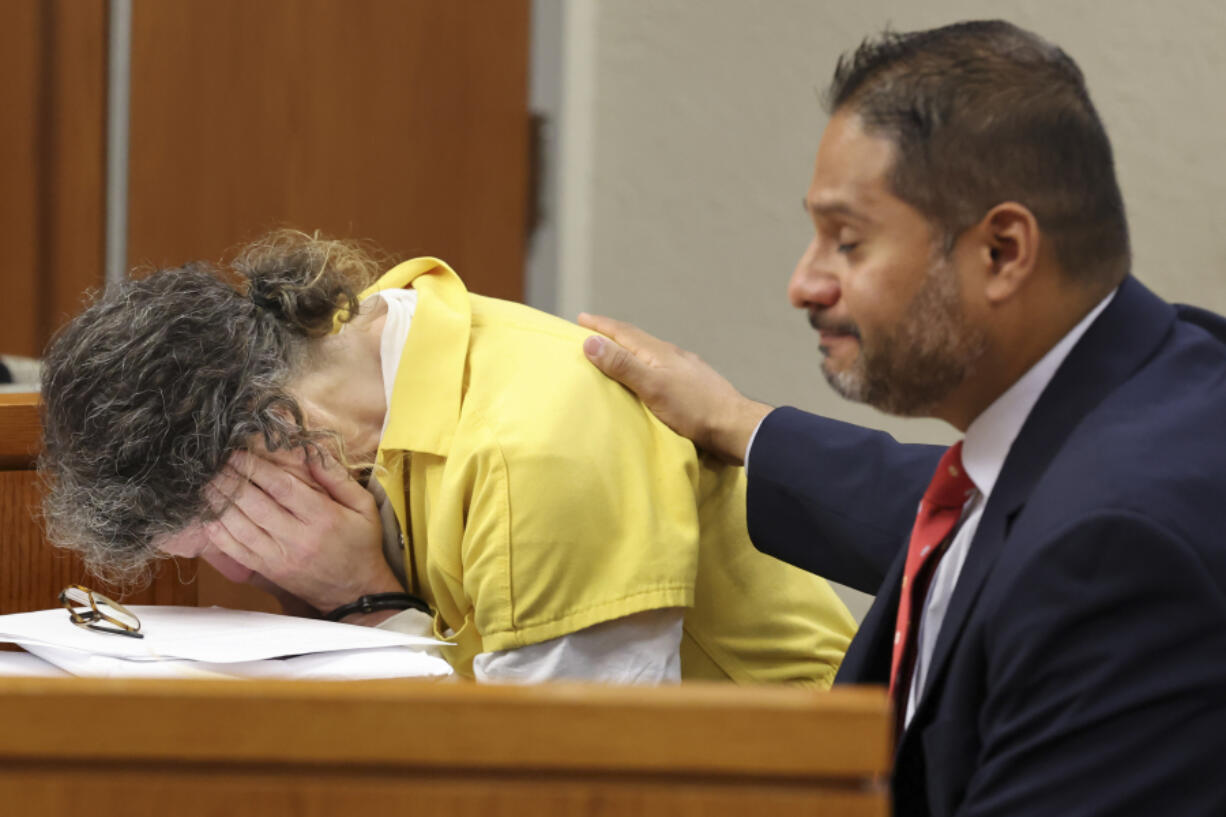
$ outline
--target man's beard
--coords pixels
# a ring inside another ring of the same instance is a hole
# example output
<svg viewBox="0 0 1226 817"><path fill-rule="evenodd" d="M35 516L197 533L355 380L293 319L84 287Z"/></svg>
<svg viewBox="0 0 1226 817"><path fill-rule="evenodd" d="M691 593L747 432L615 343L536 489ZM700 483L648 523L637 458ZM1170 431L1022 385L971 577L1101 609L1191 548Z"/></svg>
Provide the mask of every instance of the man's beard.
<svg viewBox="0 0 1226 817"><path fill-rule="evenodd" d="M973 372L986 347L985 332L969 325L959 298L957 278L948 259L934 261L923 284L906 309L902 320L886 332L866 342L854 326L849 329L860 338L859 354L849 368L840 372L831 372L828 359L822 365L823 374L837 393L851 400L866 403L886 413L904 416L926 416ZM815 316L810 320L817 326L821 317Z"/></svg>

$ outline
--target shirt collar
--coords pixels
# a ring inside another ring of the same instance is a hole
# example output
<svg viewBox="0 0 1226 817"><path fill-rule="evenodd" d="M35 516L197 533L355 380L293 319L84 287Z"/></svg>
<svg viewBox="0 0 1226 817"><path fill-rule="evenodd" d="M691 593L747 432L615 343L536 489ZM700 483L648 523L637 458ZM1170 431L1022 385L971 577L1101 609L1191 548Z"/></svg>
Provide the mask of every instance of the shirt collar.
<svg viewBox="0 0 1226 817"><path fill-rule="evenodd" d="M986 498L990 495L1012 445L1028 416L1044 390L1076 343L1113 298L1115 289L1105 297L1031 368L972 422L967 429L962 449L963 465L981 495Z"/></svg>
<svg viewBox="0 0 1226 817"><path fill-rule="evenodd" d="M386 305L385 317L380 342L380 359L384 388L386 412L380 436L381 440L385 434L391 413L390 409L393 399L394 386L402 355L411 327L417 301L417 291L411 288L390 288L377 291L372 297L379 297Z"/></svg>
<svg viewBox="0 0 1226 817"><path fill-rule="evenodd" d="M405 262L391 269L360 297L367 297L380 290L411 285L419 294L412 325L403 348L401 363L397 368L380 450L409 450L445 456L449 450L453 434L459 419L465 363L471 326L471 308L468 293L457 275L441 260L425 257Z"/></svg>

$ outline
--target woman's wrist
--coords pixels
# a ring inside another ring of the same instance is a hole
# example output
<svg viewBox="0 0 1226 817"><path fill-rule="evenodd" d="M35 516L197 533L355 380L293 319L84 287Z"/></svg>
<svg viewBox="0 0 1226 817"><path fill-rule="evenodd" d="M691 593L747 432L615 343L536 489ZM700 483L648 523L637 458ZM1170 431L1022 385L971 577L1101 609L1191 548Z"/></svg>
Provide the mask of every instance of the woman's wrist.
<svg viewBox="0 0 1226 817"><path fill-rule="evenodd" d="M339 620L344 623L361 626L374 627L382 623L388 619L402 612L399 610L389 609L387 610L381 610L368 613L357 612L347 615Z"/></svg>
<svg viewBox="0 0 1226 817"><path fill-rule="evenodd" d="M365 576L347 587L338 585L320 588L321 591L326 591L326 596L321 592L312 603L316 608L321 616L326 618L336 610L356 602L360 599L393 594L406 594L405 588L380 555L377 566L372 566L370 570L364 572Z"/></svg>
<svg viewBox="0 0 1226 817"><path fill-rule="evenodd" d="M386 612L395 613L409 609L415 609L430 614L429 605L418 597L398 589L397 591L366 594L344 604L323 612L323 618L333 621L344 621L357 624L360 616L362 621L369 621L371 616ZM384 620L390 616L380 616L375 623Z"/></svg>

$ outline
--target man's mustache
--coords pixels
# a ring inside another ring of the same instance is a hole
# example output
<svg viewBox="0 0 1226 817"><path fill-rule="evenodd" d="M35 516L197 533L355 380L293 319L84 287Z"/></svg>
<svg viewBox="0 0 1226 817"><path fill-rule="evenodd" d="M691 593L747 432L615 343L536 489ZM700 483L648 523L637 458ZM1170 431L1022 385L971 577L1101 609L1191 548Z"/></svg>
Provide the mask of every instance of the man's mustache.
<svg viewBox="0 0 1226 817"><path fill-rule="evenodd" d="M826 312L813 310L809 312L808 322L815 331L853 336L856 340L860 340L860 331L857 325L849 320L837 320L830 318Z"/></svg>

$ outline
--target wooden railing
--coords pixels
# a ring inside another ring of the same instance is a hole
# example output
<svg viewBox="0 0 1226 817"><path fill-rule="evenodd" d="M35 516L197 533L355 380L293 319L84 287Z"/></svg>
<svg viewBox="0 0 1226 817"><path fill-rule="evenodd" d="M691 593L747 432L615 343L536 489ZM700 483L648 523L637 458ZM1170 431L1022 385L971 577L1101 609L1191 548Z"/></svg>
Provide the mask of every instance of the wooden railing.
<svg viewBox="0 0 1226 817"><path fill-rule="evenodd" d="M886 815L888 808L882 781L890 757L886 697L878 690L813 691L705 685L653 689L552 685L521 687L414 681L389 682L141 681L0 678L0 797L5 813L101 817L145 815L268 817L296 815L643 815L752 815Z"/></svg>

